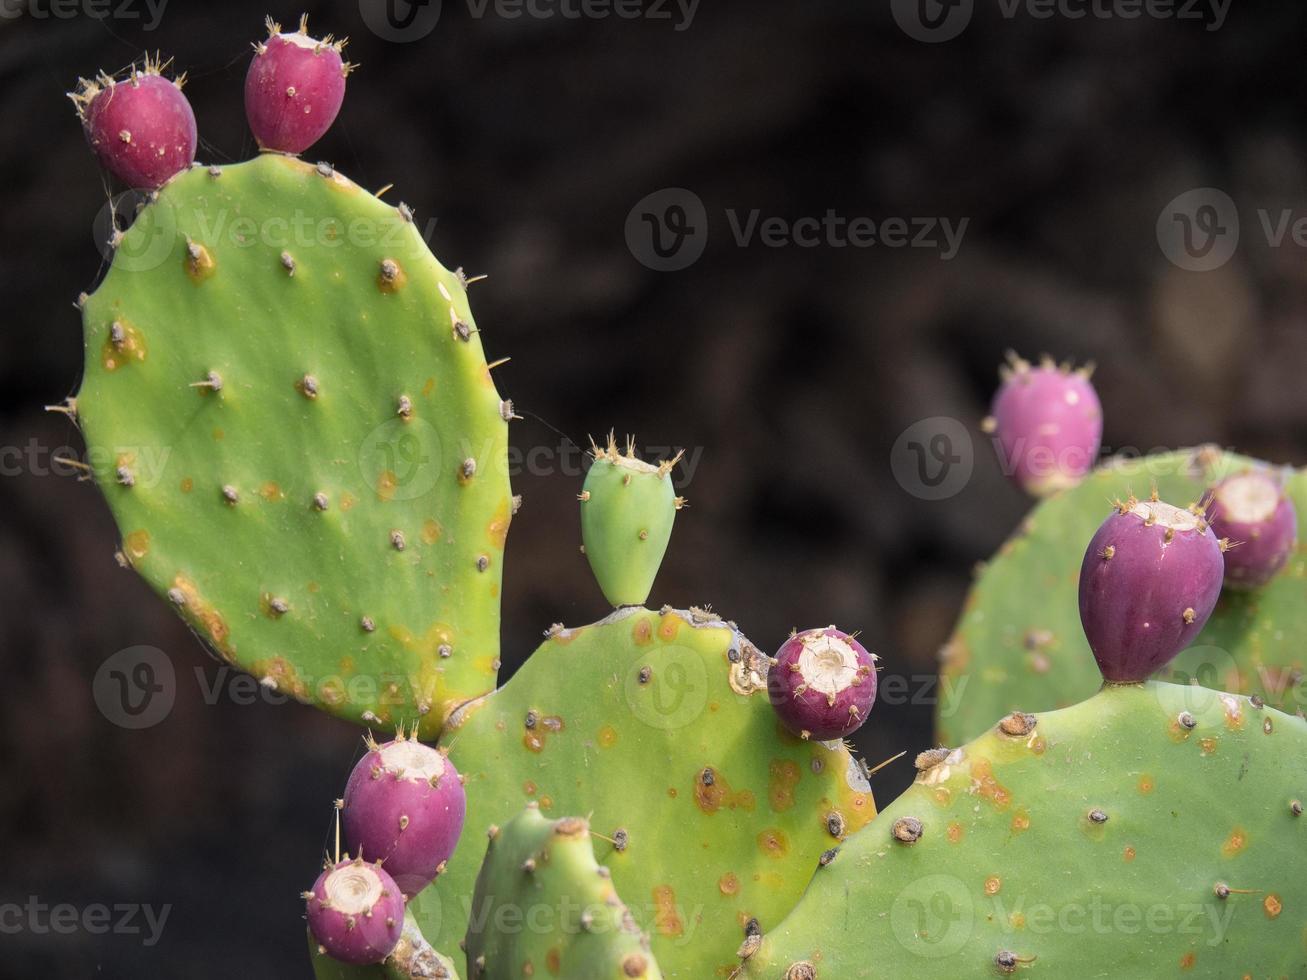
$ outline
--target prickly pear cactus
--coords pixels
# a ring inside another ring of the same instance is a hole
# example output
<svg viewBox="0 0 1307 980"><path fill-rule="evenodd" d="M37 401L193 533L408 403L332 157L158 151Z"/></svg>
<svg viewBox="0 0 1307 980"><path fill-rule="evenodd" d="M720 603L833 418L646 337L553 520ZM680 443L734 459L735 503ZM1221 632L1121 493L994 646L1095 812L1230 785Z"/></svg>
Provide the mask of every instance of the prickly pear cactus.
<svg viewBox="0 0 1307 980"><path fill-rule="evenodd" d="M511 980L536 974L608 980L661 980L662 975L650 952L648 942L613 888L611 870L595 861L588 822L580 816L549 820L534 802L503 827L491 828L486 856L476 882L466 946L470 980Z"/></svg>
<svg viewBox="0 0 1307 980"><path fill-rule="evenodd" d="M877 977L956 978L1016 975L1035 977L1287 977L1307 974L1307 948L1302 941L1307 885L1299 864L1307 828L1302 811L1307 784L1300 761L1307 750L1307 723L1244 697L1161 683L1108 688L1076 707L1042 715L1014 715L962 749L922 754L917 781L821 870L798 906L744 964L747 977L794 980Z"/></svg>
<svg viewBox="0 0 1307 980"><path fill-rule="evenodd" d="M481 833L491 825L504 825L528 803L537 803L543 815L587 813L598 856L640 927L650 934L653 954L667 977L699 978L718 966L729 970L746 929L777 924L801 894L823 854L873 817L876 806L862 770L841 742L803 741L782 729L767 699L767 660L734 626L703 612L625 608L597 624L573 629L552 628L549 637L503 689L456 712L441 742L467 782L467 829L444 874L409 903L425 935L438 948L449 948L463 938L473 911L469 904L486 846Z"/></svg>
<svg viewBox="0 0 1307 980"><path fill-rule="evenodd" d="M432 256L404 205L390 206L328 167L267 153L242 165L191 169L170 181L118 242L113 264L101 287L83 301L86 374L75 404L94 472L122 531L121 557L172 603L219 656L277 689L353 721L392 728L405 718L433 737L453 707L494 688L498 664L499 596L505 538L513 510L506 464L507 406L490 377L462 275L448 271Z"/></svg>
<svg viewBox="0 0 1307 980"><path fill-rule="evenodd" d="M396 948L386 960L375 968L375 975L381 980L459 980L460 975L452 959L441 954L427 942L410 910L406 910L403 931ZM318 945L310 934L309 938L315 976L320 980L347 980L355 975L356 969L339 962L318 949Z"/></svg>
<svg viewBox="0 0 1307 980"><path fill-rule="evenodd" d="M1128 461L1113 461L1098 468L1081 483L1042 502L979 574L954 633L942 652L942 680L937 722L941 740L949 744L977 735L1002 714L1020 708L1049 709L1073 704L1093 693L1102 682L1081 628L1077 599L1078 574L1086 545L1109 512L1112 499L1147 493L1154 484L1163 499L1182 504L1200 500L1220 478L1261 463L1207 446ZM1307 557L1300 546L1277 577L1257 591L1241 593L1225 590L1203 632L1160 676L1165 679L1256 695L1290 713L1307 708L1307 690L1302 683L1307 654L1301 642L1304 601L1307 597ZM1307 474L1293 473L1286 487L1300 514L1307 514Z"/></svg>

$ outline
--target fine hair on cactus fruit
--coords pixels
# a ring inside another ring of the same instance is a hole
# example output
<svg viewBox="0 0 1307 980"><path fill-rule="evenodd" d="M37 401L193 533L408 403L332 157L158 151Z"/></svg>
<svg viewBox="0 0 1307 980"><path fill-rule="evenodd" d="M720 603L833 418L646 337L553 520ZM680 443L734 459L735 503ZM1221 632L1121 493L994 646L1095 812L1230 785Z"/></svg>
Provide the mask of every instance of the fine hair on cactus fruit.
<svg viewBox="0 0 1307 980"><path fill-rule="evenodd" d="M870 654L855 637L831 627L797 632L782 645L768 674L769 697L778 717L791 732L805 739L832 740L850 735L865 723L875 700L877 685L874 654Z"/></svg>
<svg viewBox="0 0 1307 980"><path fill-rule="evenodd" d="M304 893L307 920L311 934L327 955L342 962L355 965L366 965L381 962L395 949L402 932L404 916L404 899L392 877L380 865L365 863L361 857L347 858L326 867L310 891Z"/></svg>
<svg viewBox="0 0 1307 980"><path fill-rule="evenodd" d="M132 67L122 80L101 72L93 79L80 79L77 89L70 93L88 141L102 166L130 188L153 191L193 164L198 137L194 112L182 90L185 75L170 80L162 74L168 63L146 57L143 68Z"/></svg>
<svg viewBox="0 0 1307 980"><path fill-rule="evenodd" d="M353 67L342 58L345 40L336 41L329 35L319 40L308 35L307 15L301 18L298 30L286 33L270 17L267 22L268 39L254 45L255 52L245 80L245 109L250 127L261 149L297 154L307 149L321 138L332 125L343 103L347 77Z"/></svg>
<svg viewBox="0 0 1307 980"><path fill-rule="evenodd" d="M1130 499L1119 503L1090 541L1082 563L1079 587L1079 605L1084 632L1105 680L1115 683L1139 683L1167 664L1201 631L1215 607L1224 574L1222 547L1198 505L1185 510L1162 501L1155 495L1149 500Z"/></svg>
<svg viewBox="0 0 1307 980"><path fill-rule="evenodd" d="M466 805L462 778L445 754L414 739L401 737L380 746L368 738L368 751L357 763L346 786L341 813L342 827L348 848L373 860L381 860L406 897L415 895L433 881L455 850L463 827Z"/></svg>
<svg viewBox="0 0 1307 980"><path fill-rule="evenodd" d="M1225 587L1237 590L1257 589L1267 584L1286 564L1297 543L1297 518L1295 508L1286 491L1284 477L1259 469L1230 475L1212 489L1212 527L1215 534L1229 543L1225 550Z"/></svg>
<svg viewBox="0 0 1307 980"><path fill-rule="evenodd" d="M1075 369L1068 364L1059 365L1046 358L1036 366L1009 351L1007 364L1000 370L1001 382L983 429L992 435L1004 470L1024 491L1040 497L1076 484L1093 468L1100 449L1102 432L1102 408L1090 378L1093 366Z"/></svg>

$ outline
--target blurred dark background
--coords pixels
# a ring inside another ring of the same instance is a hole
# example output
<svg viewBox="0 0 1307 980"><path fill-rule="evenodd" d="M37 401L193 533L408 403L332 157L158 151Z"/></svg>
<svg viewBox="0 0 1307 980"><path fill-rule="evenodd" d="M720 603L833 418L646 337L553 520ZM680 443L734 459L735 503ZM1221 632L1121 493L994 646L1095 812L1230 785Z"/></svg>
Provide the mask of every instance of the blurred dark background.
<svg viewBox="0 0 1307 980"><path fill-rule="evenodd" d="M91 227L108 194L64 94L81 74L117 69L158 48L188 72L205 163L245 159L254 151L242 114L242 79L265 13L350 37L355 74L336 128L310 152L373 188L392 182L422 220L437 217L431 246L444 263L491 275L472 295L490 357L513 356L496 378L526 418L511 430L516 449L557 448L612 428L701 453L654 600L712 605L770 650L793 628L836 622L857 629L909 692L879 705L858 744L871 763L932 742L930 678L975 565L999 545L1027 508L977 434L1005 347L1096 361L1111 450L1213 441L1285 462L1307 457L1307 250L1287 238L1274 248L1258 214L1307 216L1307 74L1301 70L1307 6L1245 4L1205 19L1003 15L994 0L977 0L973 21L948 43L923 43L866 0L715 0L669 20L476 16L466 0L446 0L438 26L418 42L392 43L369 30L358 5L166 2L156 25L144 0L4 2L0 26L3 345L0 349L0 656L0 838L5 846L0 902L172 904L162 939L150 949L133 935L0 933L0 976L254 978L308 975L298 897L318 859L335 797L356 754L357 732L305 707L206 701L193 669L220 683L217 669L177 618L113 560L117 531L94 487L50 472L50 453L81 444L69 421L41 410L76 390L82 356L75 294L93 284L101 261ZM577 475L547 465L514 480L527 501L510 538L505 594L505 661L515 667L554 620L579 625L605 613L578 547ZM955 258L925 248L737 245L725 211L776 216L969 219ZM165 650L181 678L172 714L144 732L115 727L95 707L91 679L106 656L141 643ZM1203 273L1182 269L1159 248L1158 218L1177 194L1218 187L1237 205L1243 234L1230 261ZM891 447L914 421L956 417L976 436L972 477L947 501L924 500L896 480ZM647 269L624 232L635 203L668 186L689 189L705 204L708 234L703 256L680 272ZM912 777L906 758L874 777L878 796L891 800Z"/></svg>

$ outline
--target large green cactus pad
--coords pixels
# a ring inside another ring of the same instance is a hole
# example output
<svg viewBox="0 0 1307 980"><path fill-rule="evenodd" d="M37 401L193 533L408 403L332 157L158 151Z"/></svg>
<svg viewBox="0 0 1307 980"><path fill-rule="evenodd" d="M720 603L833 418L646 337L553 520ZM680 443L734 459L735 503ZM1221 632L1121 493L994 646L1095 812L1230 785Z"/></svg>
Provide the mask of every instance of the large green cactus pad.
<svg viewBox="0 0 1307 980"><path fill-rule="evenodd" d="M494 688L498 662L499 595L504 541L512 511L506 459L508 410L493 387L463 281L433 258L406 208L390 206L330 169L268 153L238 166L192 169L171 181L124 235L103 285L83 302L86 354L85 378L76 402L93 470L123 534L122 557L175 605L219 655L281 691L354 721L383 726L422 718L421 731L434 736L453 707Z"/></svg>
<svg viewBox="0 0 1307 980"><path fill-rule="evenodd" d="M1041 716L1016 716L919 774L917 781L821 871L793 913L745 964L747 977L794 980L870 978L1048 977L1292 977L1307 975L1307 881L1302 861L1307 823L1300 801L1307 797L1307 722L1239 697L1170 683L1108 688L1082 704Z"/></svg>
<svg viewBox="0 0 1307 980"><path fill-rule="evenodd" d="M778 923L801 894L824 852L874 816L875 804L860 767L841 743L804 742L782 730L766 697L767 659L732 625L703 612L625 608L593 626L556 629L503 689L454 713L442 741L466 782L468 808L464 835L444 874L410 902L425 934L441 949L462 940L469 922L474 884L485 850L485 829L506 823L533 801L545 816L584 814L599 841L597 855L639 925L651 935L652 949L664 976L697 980L734 964L734 954L754 918L764 928Z"/></svg>
<svg viewBox="0 0 1307 980"><path fill-rule="evenodd" d="M1108 514L1112 498L1147 494L1154 483L1163 499L1182 506L1199 500L1215 481L1257 462L1209 447L1107 463L1088 476L1080 485L1040 503L978 576L952 638L944 648L937 718L940 740L949 745L976 736L1005 712L1042 710L1072 705L1093 693L1102 682L1080 625L1077 595L1079 569L1087 543ZM1307 691L1302 682L1307 653L1301 639L1307 629L1307 553L1300 547L1281 574L1263 589L1250 593L1223 592L1215 611L1197 642L1160 675L1164 679L1257 695L1291 713L1307 707ZM1307 476L1300 472L1290 475L1287 489L1299 513L1307 517Z"/></svg>
<svg viewBox="0 0 1307 980"><path fill-rule="evenodd" d="M466 946L470 980L514 980L535 975L586 978L590 980L661 980L662 975L649 951L648 942L612 886L610 870L595 861L588 823L579 816L548 820L534 803L506 825L493 831L476 885Z"/></svg>

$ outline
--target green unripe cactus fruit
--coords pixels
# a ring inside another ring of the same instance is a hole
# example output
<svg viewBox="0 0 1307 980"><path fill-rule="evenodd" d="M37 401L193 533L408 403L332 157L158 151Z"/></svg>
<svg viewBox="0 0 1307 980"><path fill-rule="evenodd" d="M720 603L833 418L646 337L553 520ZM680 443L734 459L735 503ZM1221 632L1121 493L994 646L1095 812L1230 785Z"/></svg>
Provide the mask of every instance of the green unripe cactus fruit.
<svg viewBox="0 0 1307 980"><path fill-rule="evenodd" d="M122 237L105 282L83 302L86 374L75 404L93 470L124 536L119 560L141 572L224 660L248 671L270 688L359 723L390 729L418 719L420 733L434 737L450 710L496 685L502 552L513 509L506 462L508 405L495 390L470 311L465 280L434 259L406 207L388 205L323 164L315 166L282 154L265 154L241 165L191 169L170 181Z"/></svg>
<svg viewBox="0 0 1307 980"><path fill-rule="evenodd" d="M534 802L505 826L489 828L489 843L471 902L475 914L465 941L470 980L511 980L534 975L585 978L589 980L660 980L663 976L649 949L649 942L614 889L610 870L596 862L588 822L578 816L549 821Z"/></svg>
<svg viewBox="0 0 1307 980"><path fill-rule="evenodd" d="M643 604L648 598L668 545L676 512L686 502L676 494L669 474L681 455L656 465L637 459L630 441L625 454L620 453L611 434L605 449L592 444L593 461L580 494L584 550L605 597L614 607Z"/></svg>
<svg viewBox="0 0 1307 980"><path fill-rule="evenodd" d="M968 746L919 756L917 781L823 867L794 911L745 962L745 975L760 980L854 980L871 977L952 980L1010 975L1037 978L1102 977L1283 977L1307 975L1303 928L1307 878L1302 873L1307 785L1301 762L1307 750L1307 721L1266 707L1261 700L1152 681L1143 685L1110 686L1073 708L1041 715L1013 714Z"/></svg>

